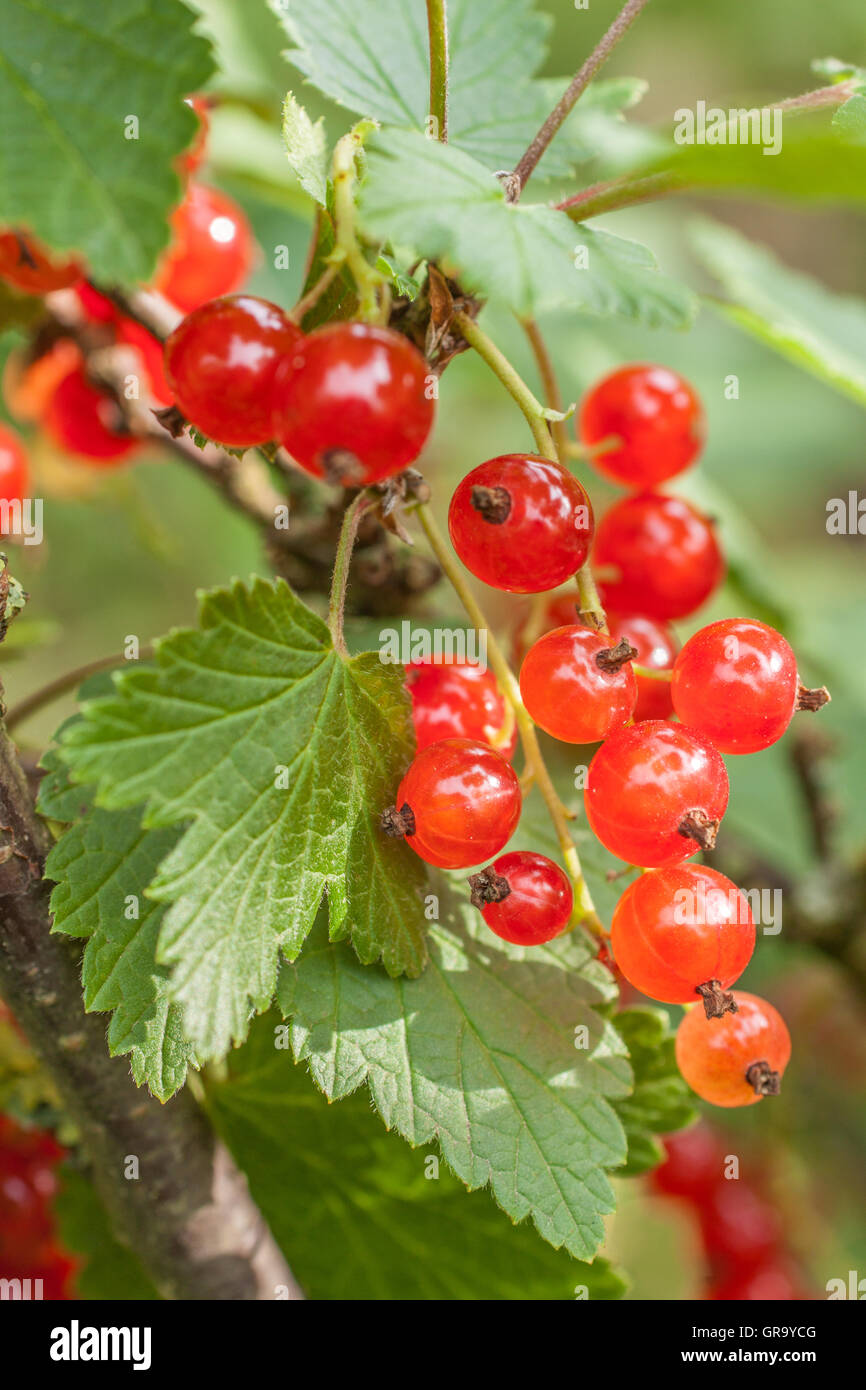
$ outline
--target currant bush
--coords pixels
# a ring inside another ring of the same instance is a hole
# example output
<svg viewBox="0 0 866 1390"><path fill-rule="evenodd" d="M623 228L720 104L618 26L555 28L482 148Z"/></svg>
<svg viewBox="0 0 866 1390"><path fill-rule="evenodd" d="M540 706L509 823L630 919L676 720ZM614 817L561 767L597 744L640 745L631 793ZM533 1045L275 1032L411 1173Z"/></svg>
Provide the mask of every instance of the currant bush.
<svg viewBox="0 0 866 1390"><path fill-rule="evenodd" d="M600 741L631 717L637 700L637 682L630 665L630 655L635 651L626 642L614 647L609 639L576 623L545 634L530 649L520 670L520 689L524 704L536 724L562 742L589 743Z"/></svg>
<svg viewBox="0 0 866 1390"><path fill-rule="evenodd" d="M423 357L405 337L392 330L360 323L335 323L311 332L281 364L275 387L278 437L298 464L315 476L350 487L379 482L401 471L418 458L432 427L435 408L429 389L428 367Z"/></svg>
<svg viewBox="0 0 866 1390"><path fill-rule="evenodd" d="M708 1019L701 1008L691 1008L678 1026L676 1041L677 1064L685 1080L701 1098L715 1105L728 1108L752 1105L767 1096L776 1096L791 1053L790 1035L782 1018L769 1003L748 993L733 991L736 1012L729 1012L720 1018Z"/></svg>
<svg viewBox="0 0 866 1390"><path fill-rule="evenodd" d="M636 612L659 619L668 620L687 617L702 605L723 579L724 563L711 523L695 507L681 498L648 492L622 498L607 511L598 525L592 561L599 572L600 589L605 607L620 612Z"/></svg>
<svg viewBox="0 0 866 1390"><path fill-rule="evenodd" d="M547 857L534 852L516 851L500 857L490 867L470 877L473 904L479 908L486 923L495 934L512 944L527 946L544 944L559 935L569 923L573 905L573 892L567 877L561 868Z"/></svg>
<svg viewBox="0 0 866 1390"><path fill-rule="evenodd" d="M517 743L516 720L491 671L469 663L457 662L446 663L418 662L406 667L406 683L411 699L417 751L445 738L460 737L486 743L505 758L511 759Z"/></svg>
<svg viewBox="0 0 866 1390"><path fill-rule="evenodd" d="M590 763L585 790L586 816L595 835L611 852L630 863L647 868L670 867L714 844L716 831L727 807L728 780L724 762L712 744L696 733L665 721L647 721L614 731L600 747Z"/></svg>
<svg viewBox="0 0 866 1390"><path fill-rule="evenodd" d="M704 411L694 390L678 373L658 365L632 365L616 370L594 386L584 399L579 416L579 434L584 445L593 448L607 439L617 438L617 444L594 455L593 464L598 471L615 481L637 489L651 488L687 469L698 457L705 439Z"/></svg>
<svg viewBox="0 0 866 1390"><path fill-rule="evenodd" d="M508 454L486 461L471 471L456 488L450 504L448 522L452 544L463 563L479 580L507 592L534 593L554 588L572 576L585 563L595 526L589 498L575 477L557 463L535 455Z"/></svg>

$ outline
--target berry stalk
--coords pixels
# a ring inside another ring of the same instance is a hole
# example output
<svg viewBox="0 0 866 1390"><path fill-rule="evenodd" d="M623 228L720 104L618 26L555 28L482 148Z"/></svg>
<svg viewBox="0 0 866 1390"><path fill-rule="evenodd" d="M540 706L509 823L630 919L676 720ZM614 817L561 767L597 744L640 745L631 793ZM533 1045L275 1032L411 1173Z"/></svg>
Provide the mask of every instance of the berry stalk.
<svg viewBox="0 0 866 1390"><path fill-rule="evenodd" d="M573 925L584 925L603 940L607 935L597 913L581 867L579 855L568 825L569 815L558 796L539 745L535 726L523 704L518 683L491 630L484 614L457 564L427 505L422 503L417 509L417 516L437 560L464 607L473 625L480 631L486 631L488 656L503 693L514 714L529 770L545 801L555 829L561 852L574 892Z"/></svg>
<svg viewBox="0 0 866 1390"><path fill-rule="evenodd" d="M366 491L361 491L344 513L335 559L328 611L328 625L335 650L342 659L348 659L349 654L346 646L343 627L347 584L352 554L360 522L364 513L372 504L372 499Z"/></svg>
<svg viewBox="0 0 866 1390"><path fill-rule="evenodd" d="M429 114L436 120L436 139L447 143L448 72L449 55L448 51L447 0L427 0L427 11L430 59L430 89Z"/></svg>

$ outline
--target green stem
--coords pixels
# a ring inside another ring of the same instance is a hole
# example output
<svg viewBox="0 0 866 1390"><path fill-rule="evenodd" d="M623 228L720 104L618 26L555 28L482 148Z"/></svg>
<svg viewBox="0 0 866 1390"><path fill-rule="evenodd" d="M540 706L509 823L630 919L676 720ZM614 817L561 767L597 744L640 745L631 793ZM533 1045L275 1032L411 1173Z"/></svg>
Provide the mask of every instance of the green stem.
<svg viewBox="0 0 866 1390"><path fill-rule="evenodd" d="M560 414L563 410L563 401L553 365L548 349L537 323L532 319L525 319L521 321L533 351L541 380L547 405ZM551 420L550 428L560 460L566 457L569 444L568 434L565 420Z"/></svg>
<svg viewBox="0 0 866 1390"><path fill-rule="evenodd" d="M631 665L635 675L656 680L670 682L672 679L672 669L649 668L636 664L632 661Z"/></svg>
<svg viewBox="0 0 866 1390"><path fill-rule="evenodd" d="M430 92L429 111L436 123L436 138L443 143L447 141L448 95L448 61L447 0L427 0L427 11L430 58Z"/></svg>
<svg viewBox="0 0 866 1390"><path fill-rule="evenodd" d="M470 316L462 312L454 314L453 325L488 364L518 404L530 425L539 454L554 461L558 461L558 456L547 420L544 414L544 408L501 351Z"/></svg>
<svg viewBox="0 0 866 1390"><path fill-rule="evenodd" d="M602 939L607 935L597 913L587 884L583 875L578 853L568 825L568 814L557 793L543 758L534 723L523 705L517 680L491 630L484 614L426 504L416 507L417 516L437 560L464 607L474 628L487 633L487 654L504 696L512 708L519 731L529 773L541 792L553 822L563 859L573 887L574 895L573 925L582 924Z"/></svg>
<svg viewBox="0 0 866 1390"><path fill-rule="evenodd" d="M356 160L363 147L364 140L376 126L372 121L362 121L338 141L334 151L333 164L334 208L336 243L332 259L337 263L345 262L350 269L358 290L360 317L369 323L378 321L383 317L377 292L384 279L365 258L357 237L354 195L356 179Z"/></svg>
<svg viewBox="0 0 866 1390"><path fill-rule="evenodd" d="M350 656L344 638L344 616L347 585L352 555L361 519L365 511L374 503L367 491L361 491L345 511L336 552L328 609L328 625L335 651L344 661Z"/></svg>

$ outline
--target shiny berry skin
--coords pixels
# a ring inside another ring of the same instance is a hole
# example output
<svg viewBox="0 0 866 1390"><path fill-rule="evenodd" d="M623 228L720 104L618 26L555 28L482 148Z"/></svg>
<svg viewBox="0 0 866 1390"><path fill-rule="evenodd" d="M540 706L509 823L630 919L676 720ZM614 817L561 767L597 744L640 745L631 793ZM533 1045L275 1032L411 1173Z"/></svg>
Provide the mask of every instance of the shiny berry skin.
<svg viewBox="0 0 866 1390"><path fill-rule="evenodd" d="M598 524L592 564L600 572L610 567L619 572L616 576L598 575L604 607L620 612L640 612L655 618L668 620L688 616L703 604L724 577L724 563L711 523L684 499L655 493L643 493L623 498L611 507Z"/></svg>
<svg viewBox="0 0 866 1390"><path fill-rule="evenodd" d="M478 578L496 589L519 593L537 593L553 588L570 578L585 562L593 536L594 518L588 496L576 478L559 464L536 455L510 454L488 460L471 471L456 488L450 504L448 522L452 543L462 563Z"/></svg>
<svg viewBox="0 0 866 1390"><path fill-rule="evenodd" d="M486 743L508 760L513 755L517 741L516 720L500 689L492 671L467 663L418 662L406 667L406 683L411 699L417 752L444 738L461 737Z"/></svg>
<svg viewBox="0 0 866 1390"><path fill-rule="evenodd" d="M428 863L454 869L474 866L498 854L517 826L521 810L521 794L518 779L512 767L486 744L463 738L450 738L429 746L417 755L397 790L396 811L408 824L404 832L407 843Z"/></svg>
<svg viewBox="0 0 866 1390"><path fill-rule="evenodd" d="M687 469L699 455L705 441L705 420L701 402L692 388L678 373L659 365L633 365L618 369L596 384L585 397L580 411L579 432L582 443L591 447L612 436L620 437L621 444L594 457L592 466L613 481L637 489L651 488Z"/></svg>
<svg viewBox="0 0 866 1390"><path fill-rule="evenodd" d="M642 615L622 615L607 612L608 628L613 643L626 639L638 652L633 659L633 665L660 671L670 671L679 648L679 643L675 633L665 622ZM635 722L651 719L667 719L673 711L670 680L645 676L636 671L637 689L637 701L633 714Z"/></svg>
<svg viewBox="0 0 866 1390"><path fill-rule="evenodd" d="M620 665L610 639L577 623L545 633L529 650L520 671L520 687L524 705L535 723L558 740L573 743L590 743L599 741L630 718L637 698L637 682L628 659Z"/></svg>
<svg viewBox="0 0 866 1390"><path fill-rule="evenodd" d="M776 742L785 732L795 711L799 684L795 654L783 636L768 625L752 619L725 619L702 628L686 642L674 665L671 689L674 708L681 723L706 735L723 753L744 754L759 751Z"/></svg>
<svg viewBox="0 0 866 1390"><path fill-rule="evenodd" d="M177 207L171 217L172 242L160 261L152 286L181 311L187 313L217 296L228 295L239 288L250 271L254 256L254 242L251 228L243 211L228 195L199 183L191 182L182 203Z"/></svg>
<svg viewBox="0 0 866 1390"><path fill-rule="evenodd" d="M729 879L713 869L691 863L643 873L625 889L614 911L611 928L612 945L617 965L632 985L650 998L665 1003L699 1003L700 986L714 982L724 992L739 978L748 963L755 945L755 925L746 899Z"/></svg>
<svg viewBox="0 0 866 1390"><path fill-rule="evenodd" d="M67 374L56 387L47 407L44 422L47 431L60 446L97 466L114 466L138 448L138 440L115 429L114 424L118 417L118 408L110 398L91 383L80 364Z"/></svg>
<svg viewBox="0 0 866 1390"><path fill-rule="evenodd" d="M274 387L277 370L283 359L301 344L304 335L275 304L250 295L235 295L209 301L181 320L165 343L165 371L177 405L189 421L208 438L232 447L245 447L263 443L274 438Z"/></svg>
<svg viewBox="0 0 866 1390"><path fill-rule="evenodd" d="M20 501L29 493L29 470L27 458L22 442L14 431L0 423L0 499L9 502Z"/></svg>
<svg viewBox="0 0 866 1390"><path fill-rule="evenodd" d="M678 1197L701 1204L706 1201L723 1178L725 1154L706 1123L699 1123L686 1130L664 1136L663 1141L667 1158L651 1175L652 1189L665 1195Z"/></svg>
<svg viewBox="0 0 866 1390"><path fill-rule="evenodd" d="M82 266L76 261L52 256L30 236L22 236L13 231L0 232L0 277L23 292L38 295L69 287L81 279L83 272Z"/></svg>
<svg viewBox="0 0 866 1390"><path fill-rule="evenodd" d="M563 870L549 858L533 852L517 851L500 856L489 868L470 878L473 903L478 906L487 925L500 938L518 946L535 946L550 941L564 930L570 919L573 903L573 890Z"/></svg>
<svg viewBox="0 0 866 1390"><path fill-rule="evenodd" d="M675 1045L677 1065L688 1085L704 1100L721 1107L729 1108L753 1105L767 1095L778 1094L780 1080L790 1058L791 1044L787 1027L778 1012L764 1000L745 992L734 991L737 1013L728 1013L720 1018L707 1019L701 1007L691 1008L679 1024Z"/></svg>
<svg viewBox="0 0 866 1390"><path fill-rule="evenodd" d="M724 763L713 745L696 733L665 721L647 721L614 731L591 758L584 798L588 821L595 835L611 852L630 863L647 868L668 868L713 845L714 833L725 812L728 798L728 779Z"/></svg>
<svg viewBox="0 0 866 1390"><path fill-rule="evenodd" d="M427 395L429 369L423 356L405 336L387 328L357 323L331 323L305 336L295 353L282 364L277 381L278 437L297 463L312 475L349 486L379 482L403 470L417 459L432 427L436 405Z"/></svg>

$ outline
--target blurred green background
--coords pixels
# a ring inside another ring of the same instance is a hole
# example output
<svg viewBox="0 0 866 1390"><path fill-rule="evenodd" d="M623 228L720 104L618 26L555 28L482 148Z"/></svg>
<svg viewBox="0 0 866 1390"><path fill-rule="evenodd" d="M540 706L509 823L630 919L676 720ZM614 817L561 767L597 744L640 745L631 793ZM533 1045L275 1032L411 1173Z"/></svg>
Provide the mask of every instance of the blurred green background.
<svg viewBox="0 0 866 1390"><path fill-rule="evenodd" d="M819 718L836 751L827 768L830 795L839 808L839 844L846 864L862 862L866 837L866 662L864 537L826 534L827 499L865 491L862 408L739 332L706 307L690 334L643 331L623 322L554 316L542 322L568 402L612 366L628 360L658 360L687 374L705 400L710 439L698 473L676 484L721 518L723 535L741 559L746 580L724 590L681 635L721 614L780 612L809 682L831 685L835 701ZM153 459L120 476L87 476L80 496L74 472L53 495L46 479L45 545L16 550L13 567L31 595L27 618L44 644L5 654L2 674L9 705L72 666L118 651L131 633L143 642L195 617L195 591L263 567L257 538L206 486L176 463ZM816 1288L853 1268L866 1274L866 1116L861 1102L866 1070L862 992L827 953L788 940L764 937L742 985L770 996L788 1019L796 1047L785 1098L732 1116L713 1115L743 1150L745 1170L763 1171L779 1196L793 1244ZM721 106L762 104L815 86L810 59L829 55L866 62L863 0L825 0L821 6L768 0L751 7L717 0L656 0L613 57L606 74L642 75L651 87L631 119L669 128L673 109L703 100ZM232 0L200 2L201 26L216 42L221 70L207 178L239 198L253 222L263 256L249 287L287 306L298 296L310 228L309 213L283 166L279 137L279 103L290 86L336 138L348 124L347 114L325 106L280 57L285 38L266 8ZM681 199L608 216L602 224L650 246L664 270L703 290L711 284L688 250L690 219L709 214L773 248L779 258L844 293L863 289L863 221L844 209L732 199ZM496 380L471 353L452 362L443 379L436 432L422 464L442 510L457 479L486 456L530 445L524 422ZM821 897L828 871L817 864L785 746L730 765L733 794L727 824L735 836ZM609 1253L632 1273L632 1297L659 1299L695 1296L702 1266L689 1218L648 1195L640 1182L620 1182L620 1211L611 1224ZM595 0L585 12L566 0L547 0L554 28L547 76L571 75L619 7L608 0ZM535 386L537 378L518 325L488 310L485 326ZM24 746L43 747L72 701L45 710L17 731ZM598 512L614 493L584 470ZM509 623L506 599L486 594L493 622ZM33 452L47 479L57 471L42 443ZM455 613L447 592L433 593L429 610ZM273 270L273 248L289 247L289 270ZM725 400L724 381L732 373L740 378L739 400Z"/></svg>

